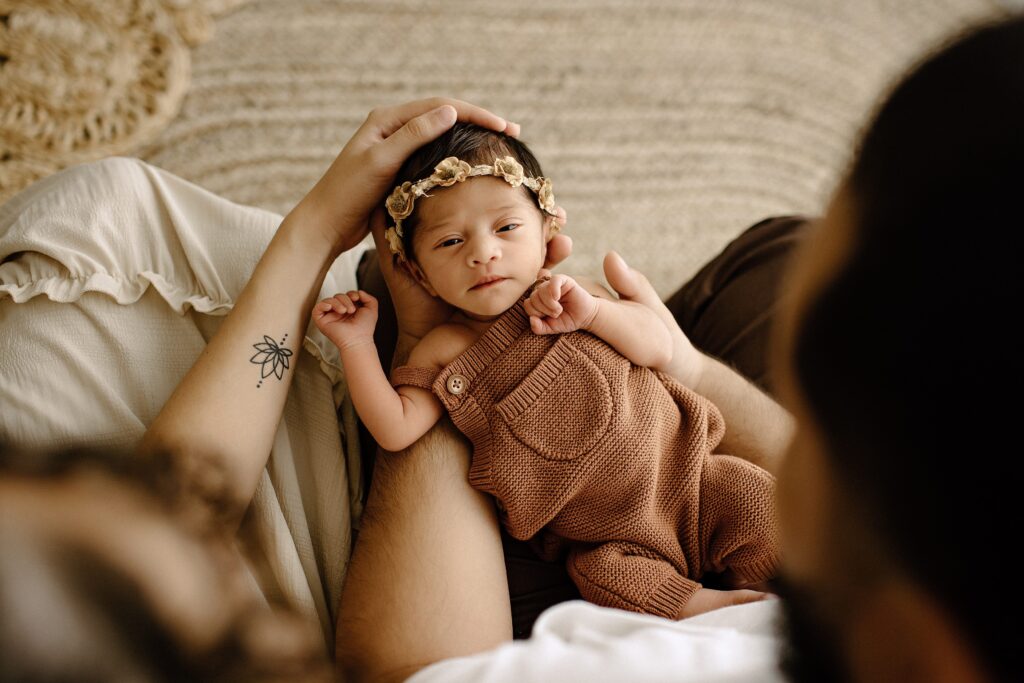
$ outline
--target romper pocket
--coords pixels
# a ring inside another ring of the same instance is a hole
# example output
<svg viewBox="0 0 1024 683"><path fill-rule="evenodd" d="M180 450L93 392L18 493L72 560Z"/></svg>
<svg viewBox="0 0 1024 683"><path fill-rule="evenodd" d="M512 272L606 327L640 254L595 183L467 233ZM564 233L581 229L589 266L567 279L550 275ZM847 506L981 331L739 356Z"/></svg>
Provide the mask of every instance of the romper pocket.
<svg viewBox="0 0 1024 683"><path fill-rule="evenodd" d="M611 421L613 406L610 386L606 376L589 356L577 348L563 335L513 391L495 405L497 411L520 441L546 459L555 460L571 460L591 451L605 435Z"/></svg>

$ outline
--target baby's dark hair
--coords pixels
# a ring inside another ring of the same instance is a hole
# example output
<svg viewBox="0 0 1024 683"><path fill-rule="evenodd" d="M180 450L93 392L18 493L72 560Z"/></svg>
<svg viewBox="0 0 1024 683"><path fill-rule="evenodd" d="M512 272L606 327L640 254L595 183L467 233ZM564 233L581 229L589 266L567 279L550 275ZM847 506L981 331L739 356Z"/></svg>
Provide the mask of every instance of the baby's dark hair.
<svg viewBox="0 0 1024 683"><path fill-rule="evenodd" d="M396 186L408 181L415 182L431 175L438 164L446 158L454 156L472 165L492 164L496 158L511 156L523 166L524 174L530 177L544 176L541 165L526 144L508 135L468 123L457 122L454 126L435 140L420 148L407 159L400 169L395 179ZM415 259L412 244L418 221L415 209L410 216L402 221L403 237L403 249L410 259ZM533 202L536 198L527 187L521 185L520 190L526 193ZM388 216L388 225L393 227L394 221Z"/></svg>

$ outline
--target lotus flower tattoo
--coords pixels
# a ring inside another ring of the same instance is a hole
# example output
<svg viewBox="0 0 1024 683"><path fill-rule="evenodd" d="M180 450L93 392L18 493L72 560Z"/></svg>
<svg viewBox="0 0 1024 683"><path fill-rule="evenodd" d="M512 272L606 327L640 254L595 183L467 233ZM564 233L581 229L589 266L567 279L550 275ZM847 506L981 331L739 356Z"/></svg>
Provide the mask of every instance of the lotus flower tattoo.
<svg viewBox="0 0 1024 683"><path fill-rule="evenodd" d="M289 369L289 359L294 353L283 346L287 338L287 333L279 345L269 336L263 335L264 342L252 345L259 351L249 359L252 363L261 365L261 380L273 374L279 379L283 378L284 370Z"/></svg>

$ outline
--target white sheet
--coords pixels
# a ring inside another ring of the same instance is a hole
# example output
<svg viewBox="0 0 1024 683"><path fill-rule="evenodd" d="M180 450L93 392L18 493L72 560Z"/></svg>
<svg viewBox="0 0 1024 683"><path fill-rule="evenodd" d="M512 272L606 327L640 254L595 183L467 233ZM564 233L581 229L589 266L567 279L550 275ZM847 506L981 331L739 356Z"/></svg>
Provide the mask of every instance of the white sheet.
<svg viewBox="0 0 1024 683"><path fill-rule="evenodd" d="M446 660L427 667L408 679L408 683L529 683L545 681L601 683L701 682L706 683L773 683L786 681L778 669L781 641L776 624L780 613L778 600L774 599L721 609L678 622L657 617L601 607L581 601L564 602L545 611L536 622L531 639L513 642L474 656Z"/></svg>

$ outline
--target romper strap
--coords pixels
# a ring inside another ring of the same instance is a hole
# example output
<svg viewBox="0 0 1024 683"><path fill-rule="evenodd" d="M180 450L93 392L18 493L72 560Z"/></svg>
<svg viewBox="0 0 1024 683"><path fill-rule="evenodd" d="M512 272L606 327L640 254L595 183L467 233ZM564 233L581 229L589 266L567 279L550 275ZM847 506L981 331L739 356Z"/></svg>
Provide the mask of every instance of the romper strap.
<svg viewBox="0 0 1024 683"><path fill-rule="evenodd" d="M391 381L392 386L409 385L431 390L434 381L440 372L440 370L435 368L421 367L416 367L404 365L392 370Z"/></svg>

